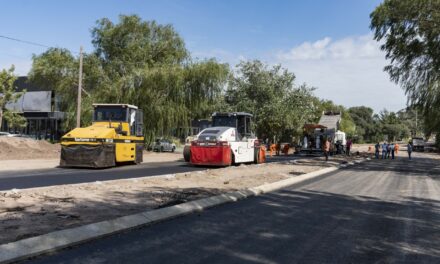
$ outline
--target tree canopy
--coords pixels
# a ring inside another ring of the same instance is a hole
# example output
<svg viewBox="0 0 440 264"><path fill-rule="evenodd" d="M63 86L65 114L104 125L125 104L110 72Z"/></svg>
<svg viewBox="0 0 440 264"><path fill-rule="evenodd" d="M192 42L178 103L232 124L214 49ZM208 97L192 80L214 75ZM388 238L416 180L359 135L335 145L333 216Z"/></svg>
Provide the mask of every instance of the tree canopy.
<svg viewBox="0 0 440 264"><path fill-rule="evenodd" d="M228 65L219 63L214 59L208 59L194 62L190 57L183 40L171 25L162 25L152 21L144 21L136 15L127 16L121 15L117 24L106 18L97 21L95 27L91 29L94 48L92 53L84 55L83 78L84 97L82 103L82 126L90 123L92 103L128 103L133 104L144 110L144 123L146 135L150 140L155 136L171 134L173 129L188 127L191 119L203 117L218 104L216 98L221 95L228 75L229 69ZM56 48L52 48L39 55L34 56L30 76L32 81L38 83L44 83L54 88L62 98L62 110L67 113L65 125L66 130L73 128L75 123L75 99L79 60L68 50Z"/></svg>
<svg viewBox="0 0 440 264"><path fill-rule="evenodd" d="M8 70L4 69L0 72L0 129L2 128L3 118L7 121L10 127L21 127L26 126L26 121L23 117L16 113L6 110L6 104L15 102L22 96L25 91L19 92L15 91L14 83L17 77L14 73L15 67L12 65Z"/></svg>
<svg viewBox="0 0 440 264"><path fill-rule="evenodd" d="M252 61L244 61L237 65L237 71L231 77L225 97L226 102L231 110L236 111L246 111L254 114L255 128L258 135L263 138L268 138L271 140L292 140L291 136L296 136L300 134L305 123L315 119L316 107L313 103L314 100L313 89L305 85L297 86L294 85L295 75L279 65L270 67L257 60Z"/></svg>
<svg viewBox="0 0 440 264"><path fill-rule="evenodd" d="M381 47L386 53L386 57L391 62L383 69L389 73L391 80L401 85L405 89L410 104L422 110L425 120L426 128L440 132L440 116L439 112L440 108L440 0L386 0L371 13L371 27L374 32L374 38L382 43Z"/></svg>

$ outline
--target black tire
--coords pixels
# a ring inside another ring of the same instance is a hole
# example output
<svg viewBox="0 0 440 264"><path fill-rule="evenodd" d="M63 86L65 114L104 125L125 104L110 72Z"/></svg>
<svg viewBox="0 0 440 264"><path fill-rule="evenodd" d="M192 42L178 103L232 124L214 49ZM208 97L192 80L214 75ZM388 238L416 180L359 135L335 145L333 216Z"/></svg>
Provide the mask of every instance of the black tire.
<svg viewBox="0 0 440 264"><path fill-rule="evenodd" d="M260 154L259 156L260 151L260 147L256 147L258 148L255 148L254 153L254 163L257 164L258 164L260 160L259 160L260 158Z"/></svg>
<svg viewBox="0 0 440 264"><path fill-rule="evenodd" d="M186 145L185 146L183 151L183 155L185 162L190 162L191 154L190 146Z"/></svg>
<svg viewBox="0 0 440 264"><path fill-rule="evenodd" d="M235 156L232 150L231 151L231 165L233 166L237 166L238 165L235 161Z"/></svg>

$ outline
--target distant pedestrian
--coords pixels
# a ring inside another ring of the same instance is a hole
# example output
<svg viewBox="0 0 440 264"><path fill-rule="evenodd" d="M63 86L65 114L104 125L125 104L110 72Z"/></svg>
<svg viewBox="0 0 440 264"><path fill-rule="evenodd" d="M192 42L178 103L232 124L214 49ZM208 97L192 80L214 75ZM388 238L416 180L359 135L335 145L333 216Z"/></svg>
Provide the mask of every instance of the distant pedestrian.
<svg viewBox="0 0 440 264"><path fill-rule="evenodd" d="M413 147L411 143L410 143L407 144L407 149L409 160L412 160L411 153L412 155Z"/></svg>
<svg viewBox="0 0 440 264"><path fill-rule="evenodd" d="M390 146L391 155L391 159L393 159L394 161L395 157L395 147L394 143L391 143Z"/></svg>
<svg viewBox="0 0 440 264"><path fill-rule="evenodd" d="M303 143L303 148L306 149L308 148L308 140L307 136L304 136Z"/></svg>
<svg viewBox="0 0 440 264"><path fill-rule="evenodd" d="M330 150L330 140L328 139L325 140L323 151L324 149L325 160L328 161L328 158Z"/></svg>
<svg viewBox="0 0 440 264"><path fill-rule="evenodd" d="M346 155L349 156L350 156L350 151L352 146L352 142L351 139L348 139L346 143Z"/></svg>
<svg viewBox="0 0 440 264"><path fill-rule="evenodd" d="M396 157L398 154L398 152L400 147L398 143L395 143L394 148Z"/></svg>
<svg viewBox="0 0 440 264"><path fill-rule="evenodd" d="M385 141L382 145L382 159L386 159L387 153L387 144Z"/></svg>
<svg viewBox="0 0 440 264"><path fill-rule="evenodd" d="M386 154L387 157L385 158L389 159L390 158L391 150L391 145L389 142L387 145L387 156Z"/></svg>
<svg viewBox="0 0 440 264"><path fill-rule="evenodd" d="M375 158L378 159L379 159L380 147L380 143L378 142L375 146Z"/></svg>

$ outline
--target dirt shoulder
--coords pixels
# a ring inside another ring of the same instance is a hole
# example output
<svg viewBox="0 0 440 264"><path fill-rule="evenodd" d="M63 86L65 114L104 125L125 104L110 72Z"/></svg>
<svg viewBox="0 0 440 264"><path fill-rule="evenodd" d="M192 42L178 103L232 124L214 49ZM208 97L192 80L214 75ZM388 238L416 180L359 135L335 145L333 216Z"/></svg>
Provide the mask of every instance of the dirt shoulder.
<svg viewBox="0 0 440 264"><path fill-rule="evenodd" d="M59 230L89 223L96 222L185 202L230 191L243 189L281 180L317 170L330 166L334 166L346 161L345 157L332 157L329 163L324 162L322 158L277 163L253 165L244 165L213 170L141 178L56 186L0 192L0 244Z"/></svg>

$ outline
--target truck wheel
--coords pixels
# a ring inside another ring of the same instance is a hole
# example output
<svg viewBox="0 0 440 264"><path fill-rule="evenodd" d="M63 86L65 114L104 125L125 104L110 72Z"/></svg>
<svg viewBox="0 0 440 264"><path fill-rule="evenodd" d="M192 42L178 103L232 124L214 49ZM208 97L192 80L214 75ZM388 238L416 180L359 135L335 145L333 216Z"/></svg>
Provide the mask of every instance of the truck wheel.
<svg viewBox="0 0 440 264"><path fill-rule="evenodd" d="M256 164L260 163L260 148L258 147L254 149L254 163Z"/></svg>
<svg viewBox="0 0 440 264"><path fill-rule="evenodd" d="M183 153L184 160L187 162L190 162L191 153L190 148L191 147L186 145L184 148Z"/></svg>
<svg viewBox="0 0 440 264"><path fill-rule="evenodd" d="M231 165L235 166L238 165L235 161L235 157L233 152L231 149Z"/></svg>

